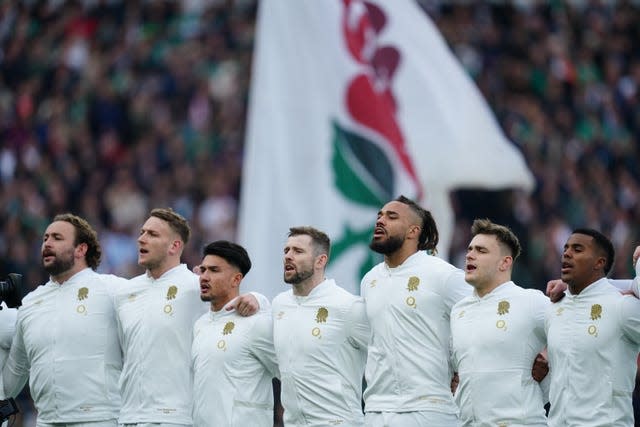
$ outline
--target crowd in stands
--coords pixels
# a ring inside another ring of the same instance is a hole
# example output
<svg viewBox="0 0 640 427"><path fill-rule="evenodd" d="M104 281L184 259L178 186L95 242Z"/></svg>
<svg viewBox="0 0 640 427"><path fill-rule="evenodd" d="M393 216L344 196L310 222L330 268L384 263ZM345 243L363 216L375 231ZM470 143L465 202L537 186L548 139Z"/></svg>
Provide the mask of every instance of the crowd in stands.
<svg viewBox="0 0 640 427"><path fill-rule="evenodd" d="M30 1L0 3L0 280L11 272L21 273L28 288L47 281L40 260L41 233L55 214L70 211L86 218L99 232L104 254L100 270L128 277L138 273L136 237L149 208L170 206L190 220L194 233L184 261L195 266L205 242L235 237L245 125L257 4L256 0L113 1ZM521 149L537 182L534 193L505 192L493 198L492 220L509 224L524 243L524 253L514 270L515 281L543 289L549 279L558 277L562 247L573 227L594 227L612 238L618 254L612 277L632 278L631 252L640 239L640 4L624 1L524 2L422 2L423 6L483 93L508 137ZM454 198L459 217L450 259L459 266L469 240L470 210L463 209L475 198L468 194Z"/></svg>

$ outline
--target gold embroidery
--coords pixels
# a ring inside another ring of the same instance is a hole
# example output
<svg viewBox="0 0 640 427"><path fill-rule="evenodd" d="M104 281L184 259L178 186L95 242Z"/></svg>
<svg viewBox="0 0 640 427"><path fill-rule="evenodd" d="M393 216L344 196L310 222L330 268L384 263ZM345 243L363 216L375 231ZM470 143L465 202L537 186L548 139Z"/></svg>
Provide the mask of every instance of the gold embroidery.
<svg viewBox="0 0 640 427"><path fill-rule="evenodd" d="M497 313L500 315L509 314L510 304L508 301L504 300L503 300L499 302L498 305Z"/></svg>
<svg viewBox="0 0 640 427"><path fill-rule="evenodd" d="M414 276L413 276L409 278L407 286L407 290L411 292L413 291L417 291L420 283L420 279L418 277Z"/></svg>
<svg viewBox="0 0 640 427"><path fill-rule="evenodd" d="M406 298L406 303L409 307L416 308L417 304L416 305L416 300L415 298L410 296Z"/></svg>
<svg viewBox="0 0 640 427"><path fill-rule="evenodd" d="M223 330L223 335L227 335L231 334L235 326L234 322L227 322L224 327Z"/></svg>
<svg viewBox="0 0 640 427"><path fill-rule="evenodd" d="M375 279L371 281L369 286L372 288L376 286L377 282L377 280Z"/></svg>
<svg viewBox="0 0 640 427"><path fill-rule="evenodd" d="M327 320L328 316L328 312L327 308L323 307L320 307L317 312L316 317L315 319L317 323L325 323Z"/></svg>
<svg viewBox="0 0 640 427"><path fill-rule="evenodd" d="M78 290L78 300L81 301L87 298L88 297L88 293L89 291L87 287L83 287Z"/></svg>
<svg viewBox="0 0 640 427"><path fill-rule="evenodd" d="M315 326L312 330L312 336L320 338L321 332L320 328L316 327Z"/></svg>
<svg viewBox="0 0 640 427"><path fill-rule="evenodd" d="M602 306L599 304L593 304L591 308L591 312L590 317L591 315L591 320L596 320L601 318L602 312Z"/></svg>
<svg viewBox="0 0 640 427"><path fill-rule="evenodd" d="M172 312L172 305L170 304L166 304L163 309L164 313L169 314L173 313Z"/></svg>
<svg viewBox="0 0 640 427"><path fill-rule="evenodd" d="M499 329L506 330L506 323L505 321L501 319L496 322L496 327Z"/></svg>
<svg viewBox="0 0 640 427"><path fill-rule="evenodd" d="M590 325L588 328L588 333L593 336L596 337L598 336L597 327L594 325Z"/></svg>
<svg viewBox="0 0 640 427"><path fill-rule="evenodd" d="M166 299L168 300L175 299L178 289L175 285L171 285L168 289Z"/></svg>
<svg viewBox="0 0 640 427"><path fill-rule="evenodd" d="M220 339L217 344L217 348L220 350L226 351L226 343L224 339Z"/></svg>
<svg viewBox="0 0 640 427"><path fill-rule="evenodd" d="M82 305L78 305L76 311L80 314L85 314L86 312L86 308L85 306L81 304Z"/></svg>

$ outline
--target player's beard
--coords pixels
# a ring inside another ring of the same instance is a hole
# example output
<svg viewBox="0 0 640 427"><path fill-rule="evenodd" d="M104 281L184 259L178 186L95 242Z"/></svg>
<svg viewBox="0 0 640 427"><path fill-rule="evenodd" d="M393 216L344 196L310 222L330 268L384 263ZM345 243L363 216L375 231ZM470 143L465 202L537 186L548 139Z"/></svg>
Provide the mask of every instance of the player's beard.
<svg viewBox="0 0 640 427"><path fill-rule="evenodd" d="M370 249L374 251L383 255L388 255L393 253L397 251L403 246L404 240L401 236L390 236L385 240L372 240L369 245Z"/></svg>
<svg viewBox="0 0 640 427"><path fill-rule="evenodd" d="M308 269L306 270L296 271L295 275L292 276L288 278L287 277L285 272L284 279L285 283L292 284L294 285L299 284L313 276L314 271L312 270L314 269Z"/></svg>
<svg viewBox="0 0 640 427"><path fill-rule="evenodd" d="M44 267L45 271L51 276L56 276L70 270L74 267L75 263L74 256L73 257L74 249L72 248L65 251L58 255L55 255L55 260L50 264Z"/></svg>

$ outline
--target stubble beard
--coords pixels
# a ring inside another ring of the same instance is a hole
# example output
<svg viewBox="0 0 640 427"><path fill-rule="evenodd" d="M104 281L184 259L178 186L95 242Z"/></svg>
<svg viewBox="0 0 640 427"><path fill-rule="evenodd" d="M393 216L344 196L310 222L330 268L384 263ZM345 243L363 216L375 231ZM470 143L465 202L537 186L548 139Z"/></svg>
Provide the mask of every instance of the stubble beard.
<svg viewBox="0 0 640 427"><path fill-rule="evenodd" d="M311 270L308 270L304 271L299 271L301 272L296 271L296 274L289 278L288 279L285 272L284 276L284 279L285 283L295 285L299 284L313 276L313 271Z"/></svg>

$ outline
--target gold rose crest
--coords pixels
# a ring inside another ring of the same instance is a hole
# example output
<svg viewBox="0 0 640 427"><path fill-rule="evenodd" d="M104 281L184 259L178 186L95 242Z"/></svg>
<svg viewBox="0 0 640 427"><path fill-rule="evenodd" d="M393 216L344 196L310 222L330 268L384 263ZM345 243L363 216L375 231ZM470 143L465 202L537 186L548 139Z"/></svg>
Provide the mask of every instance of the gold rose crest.
<svg viewBox="0 0 640 427"><path fill-rule="evenodd" d="M168 288L166 299L169 300L175 299L176 295L177 295L178 289L175 285L173 285Z"/></svg>
<svg viewBox="0 0 640 427"><path fill-rule="evenodd" d="M78 290L78 295L77 297L79 301L81 301L87 298L88 296L89 291L87 287L83 287Z"/></svg>
<svg viewBox="0 0 640 427"><path fill-rule="evenodd" d="M225 323L223 330L223 335L227 335L231 334L235 326L234 322L230 322L232 321Z"/></svg>
<svg viewBox="0 0 640 427"><path fill-rule="evenodd" d="M420 279L415 276L413 276L408 279L407 288L407 290L411 292L413 291L417 291L420 283Z"/></svg>
<svg viewBox="0 0 640 427"><path fill-rule="evenodd" d="M498 303L498 307L497 312L499 315L504 315L508 313L509 313L510 305L509 301L503 300Z"/></svg>
<svg viewBox="0 0 640 427"><path fill-rule="evenodd" d="M601 318L602 312L602 306L599 304L593 304L591 308L591 313L590 315L592 320L596 320Z"/></svg>
<svg viewBox="0 0 640 427"><path fill-rule="evenodd" d="M317 312L316 317L315 319L317 323L325 323L327 320L328 316L328 312L327 308L323 307L320 307Z"/></svg>

